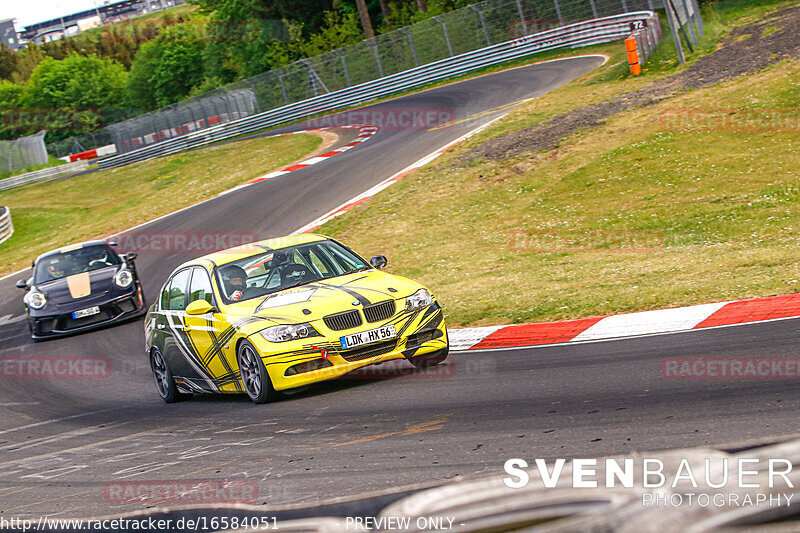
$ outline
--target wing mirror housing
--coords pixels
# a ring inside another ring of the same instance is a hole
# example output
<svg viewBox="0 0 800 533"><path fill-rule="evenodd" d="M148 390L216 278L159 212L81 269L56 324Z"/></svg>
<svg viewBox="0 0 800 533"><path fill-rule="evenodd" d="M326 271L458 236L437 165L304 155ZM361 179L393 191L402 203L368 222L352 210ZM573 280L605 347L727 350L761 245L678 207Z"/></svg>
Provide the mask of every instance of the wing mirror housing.
<svg viewBox="0 0 800 533"><path fill-rule="evenodd" d="M20 289L28 289L28 284L26 280L18 280L16 283L16 287Z"/></svg>
<svg viewBox="0 0 800 533"><path fill-rule="evenodd" d="M370 264L375 268L380 270L384 268L388 263L388 261L386 257L382 255L378 255L370 258Z"/></svg>
<svg viewBox="0 0 800 533"><path fill-rule="evenodd" d="M209 313L213 310L213 306L205 300L196 300L188 305L185 311L187 315L201 315Z"/></svg>

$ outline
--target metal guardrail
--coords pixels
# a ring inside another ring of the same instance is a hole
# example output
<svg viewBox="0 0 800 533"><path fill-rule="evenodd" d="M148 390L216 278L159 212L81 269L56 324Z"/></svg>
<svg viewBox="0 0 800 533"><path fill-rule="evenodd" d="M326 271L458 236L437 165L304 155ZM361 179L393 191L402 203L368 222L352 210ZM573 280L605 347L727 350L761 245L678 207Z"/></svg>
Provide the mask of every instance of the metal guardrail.
<svg viewBox="0 0 800 533"><path fill-rule="evenodd" d="M8 239L12 236L14 231L10 210L9 208L0 205L0 243L2 243Z"/></svg>
<svg viewBox="0 0 800 533"><path fill-rule="evenodd" d="M202 130L103 160L98 164L101 169L113 168L178 152L261 130L318 113L331 111L355 105L401 91L444 79L461 75L474 70L526 56L534 53L566 47L580 47L623 39L632 33L631 22L646 21L649 27L660 26L657 15L651 11L639 11L577 23L530 35L455 56L371 81L308 99L248 117Z"/></svg>
<svg viewBox="0 0 800 533"><path fill-rule="evenodd" d="M79 172L88 169L89 164L88 161L83 160L68 164L61 165L11 177L0 180L0 191L6 190L70 173L75 172Z"/></svg>

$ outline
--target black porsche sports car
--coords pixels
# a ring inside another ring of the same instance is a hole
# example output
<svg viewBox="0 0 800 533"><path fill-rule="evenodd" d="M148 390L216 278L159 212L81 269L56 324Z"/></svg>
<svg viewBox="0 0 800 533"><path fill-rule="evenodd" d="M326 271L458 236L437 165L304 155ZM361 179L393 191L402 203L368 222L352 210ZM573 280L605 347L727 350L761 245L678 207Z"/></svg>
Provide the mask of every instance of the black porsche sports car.
<svg viewBox="0 0 800 533"><path fill-rule="evenodd" d="M117 243L101 241L91 241L47 252L33 262L31 279L17 281L17 287L27 291L23 299L27 310L30 333L34 340L80 332L144 314L147 308L134 263L136 253L118 254L112 249Z"/></svg>

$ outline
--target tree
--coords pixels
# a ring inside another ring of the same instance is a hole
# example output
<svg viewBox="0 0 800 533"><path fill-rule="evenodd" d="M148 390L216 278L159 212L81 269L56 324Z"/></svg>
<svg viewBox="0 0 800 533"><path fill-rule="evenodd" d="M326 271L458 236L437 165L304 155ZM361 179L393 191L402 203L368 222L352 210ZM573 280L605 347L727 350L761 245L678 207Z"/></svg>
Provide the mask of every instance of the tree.
<svg viewBox="0 0 800 533"><path fill-rule="evenodd" d="M17 57L15 53L7 47L4 42L0 44L0 80L11 80L13 75L17 70Z"/></svg>
<svg viewBox="0 0 800 533"><path fill-rule="evenodd" d="M360 18L362 26L365 36L369 39L374 38L375 34L374 30L372 26L370 16L366 5L365 0L355 0Z"/></svg>
<svg viewBox="0 0 800 533"><path fill-rule="evenodd" d="M67 108L74 109L86 109L112 107L123 107L127 105L126 90L128 75L124 67L117 62L92 55L84 57L74 53L63 60L58 61L48 57L38 65L31 75L24 97L24 103L29 107L53 109Z"/></svg>
<svg viewBox="0 0 800 533"><path fill-rule="evenodd" d="M204 52L205 44L202 40L198 26L192 23L184 23L169 28L155 40L142 46L134 59L131 69L128 93L132 104L137 108L145 111L168 105L188 96L194 88L202 84L204 80Z"/></svg>
<svg viewBox="0 0 800 533"><path fill-rule="evenodd" d="M151 88L151 79L154 75L155 69L160 59L163 49L161 45L155 41L151 41L142 45L139 49L131 66L127 91L130 102L133 107L141 111L149 111L156 108L157 104L155 95Z"/></svg>

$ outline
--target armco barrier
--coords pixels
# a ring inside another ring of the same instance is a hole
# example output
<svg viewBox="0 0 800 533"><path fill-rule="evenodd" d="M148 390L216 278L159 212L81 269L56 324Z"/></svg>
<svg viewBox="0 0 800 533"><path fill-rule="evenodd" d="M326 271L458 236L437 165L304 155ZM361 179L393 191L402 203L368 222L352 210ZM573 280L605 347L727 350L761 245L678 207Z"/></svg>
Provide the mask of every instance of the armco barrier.
<svg viewBox="0 0 800 533"><path fill-rule="evenodd" d="M0 206L0 243L4 242L12 236L14 230L10 211L7 207Z"/></svg>
<svg viewBox="0 0 800 533"><path fill-rule="evenodd" d="M652 39L660 38L660 24L657 15L651 11L640 11L582 22L534 34L452 57L368 82L304 100L299 102L175 138L103 160L97 165L102 169L113 168L174 153L261 130L318 113L327 112L362 103L400 91L459 75L488 66L523 57L534 53L566 47L578 47L624 39L637 29L633 26L644 21Z"/></svg>
<svg viewBox="0 0 800 533"><path fill-rule="evenodd" d="M74 163L65 164L11 177L0 180L0 191L6 190L70 173L82 171L88 169L89 163L83 159Z"/></svg>

